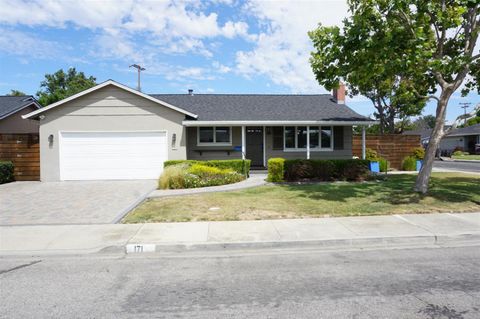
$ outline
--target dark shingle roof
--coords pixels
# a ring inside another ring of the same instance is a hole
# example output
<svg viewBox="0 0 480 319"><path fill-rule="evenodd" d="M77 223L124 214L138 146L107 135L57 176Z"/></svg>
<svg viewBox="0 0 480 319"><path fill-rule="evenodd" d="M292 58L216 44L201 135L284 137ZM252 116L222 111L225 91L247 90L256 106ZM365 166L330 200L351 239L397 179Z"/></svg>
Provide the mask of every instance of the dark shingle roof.
<svg viewBox="0 0 480 319"><path fill-rule="evenodd" d="M480 134L480 124L475 124L477 125L467 126L469 127L460 128L453 130L447 135L449 136L456 136L475 135Z"/></svg>
<svg viewBox="0 0 480 319"><path fill-rule="evenodd" d="M33 103L37 103L37 106L39 106L35 99L31 96L0 96L0 119L2 119L13 113L14 113Z"/></svg>
<svg viewBox="0 0 480 319"><path fill-rule="evenodd" d="M160 100L178 107L198 115L197 120L204 121L313 121L372 121L367 117L363 116L355 112L345 105L335 103L330 95L326 94L322 95L270 95L214 94L197 94L193 95L185 94L151 94L151 96Z"/></svg>

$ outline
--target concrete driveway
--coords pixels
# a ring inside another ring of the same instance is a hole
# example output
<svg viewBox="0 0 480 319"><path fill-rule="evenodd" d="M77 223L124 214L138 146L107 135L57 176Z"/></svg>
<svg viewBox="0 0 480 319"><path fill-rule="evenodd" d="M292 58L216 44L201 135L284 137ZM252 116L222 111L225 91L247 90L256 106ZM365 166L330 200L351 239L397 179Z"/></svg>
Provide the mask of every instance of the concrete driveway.
<svg viewBox="0 0 480 319"><path fill-rule="evenodd" d="M147 194L155 188L156 181L151 180L143 181L101 181L41 182L17 182L0 185L0 225L29 225L52 224L96 224L115 223L127 212L140 201L144 199Z"/></svg>

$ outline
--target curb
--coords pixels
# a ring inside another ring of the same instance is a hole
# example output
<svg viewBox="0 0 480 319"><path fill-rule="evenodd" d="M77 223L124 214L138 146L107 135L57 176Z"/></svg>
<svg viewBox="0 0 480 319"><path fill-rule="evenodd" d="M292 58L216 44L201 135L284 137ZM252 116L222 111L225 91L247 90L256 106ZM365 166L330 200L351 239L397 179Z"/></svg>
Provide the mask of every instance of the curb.
<svg viewBox="0 0 480 319"><path fill-rule="evenodd" d="M393 237L373 237L359 238L337 239L311 240L286 241L276 242L236 242L214 243L189 243L167 244L137 243L129 244L124 247L125 254L154 253L173 253L202 251L209 252L232 250L261 249L273 249L312 248L329 249L354 248L390 248L410 246L435 246L449 244L480 244L480 232L473 234L440 235Z"/></svg>

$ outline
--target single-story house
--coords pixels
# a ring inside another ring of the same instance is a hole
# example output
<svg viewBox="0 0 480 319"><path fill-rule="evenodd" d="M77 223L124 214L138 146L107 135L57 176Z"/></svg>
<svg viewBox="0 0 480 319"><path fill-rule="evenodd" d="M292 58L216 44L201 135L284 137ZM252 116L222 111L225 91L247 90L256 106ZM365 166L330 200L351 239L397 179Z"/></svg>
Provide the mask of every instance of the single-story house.
<svg viewBox="0 0 480 319"><path fill-rule="evenodd" d="M16 134L39 133L39 125L38 121L26 120L22 119L22 116L32 112L40 108L41 106L33 96L0 96L0 134Z"/></svg>
<svg viewBox="0 0 480 319"><path fill-rule="evenodd" d="M345 91L343 87L335 91L333 96L327 95L194 94L190 89L188 94L155 94L149 95L110 80L96 86L70 97L25 115L24 119L37 119L40 124L41 181L113 179L155 179L160 175L165 160L193 159L197 160L250 158L253 167L265 167L270 157L326 159L352 159L352 125L366 126L376 122L356 113L345 105Z"/></svg>
<svg viewBox="0 0 480 319"><path fill-rule="evenodd" d="M442 155L449 155L456 150L460 150L474 154L476 150L476 145L480 145L480 124L470 126L461 128L452 129L448 127L445 129L450 131L443 137L440 143L439 150ZM424 146L428 145L432 129L426 129L422 130L417 130L407 131L402 134L409 135L421 135L421 141Z"/></svg>

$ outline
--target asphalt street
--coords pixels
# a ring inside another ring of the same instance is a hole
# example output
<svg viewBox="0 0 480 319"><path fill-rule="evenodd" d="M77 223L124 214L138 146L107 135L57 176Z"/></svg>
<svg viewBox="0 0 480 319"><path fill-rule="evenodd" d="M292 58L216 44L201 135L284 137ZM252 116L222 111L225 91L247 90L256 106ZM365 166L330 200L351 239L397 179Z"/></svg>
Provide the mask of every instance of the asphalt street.
<svg viewBox="0 0 480 319"><path fill-rule="evenodd" d="M318 251L288 252L264 251L256 253L223 253L219 255L141 255L115 256L101 255L77 257L0 258L0 315L5 318L305 318L480 318L480 247L459 247L454 248L402 249L354 251Z"/></svg>
<svg viewBox="0 0 480 319"><path fill-rule="evenodd" d="M480 162L468 162L446 161L442 161L436 160L434 164L434 168L453 170L459 171L480 173Z"/></svg>

